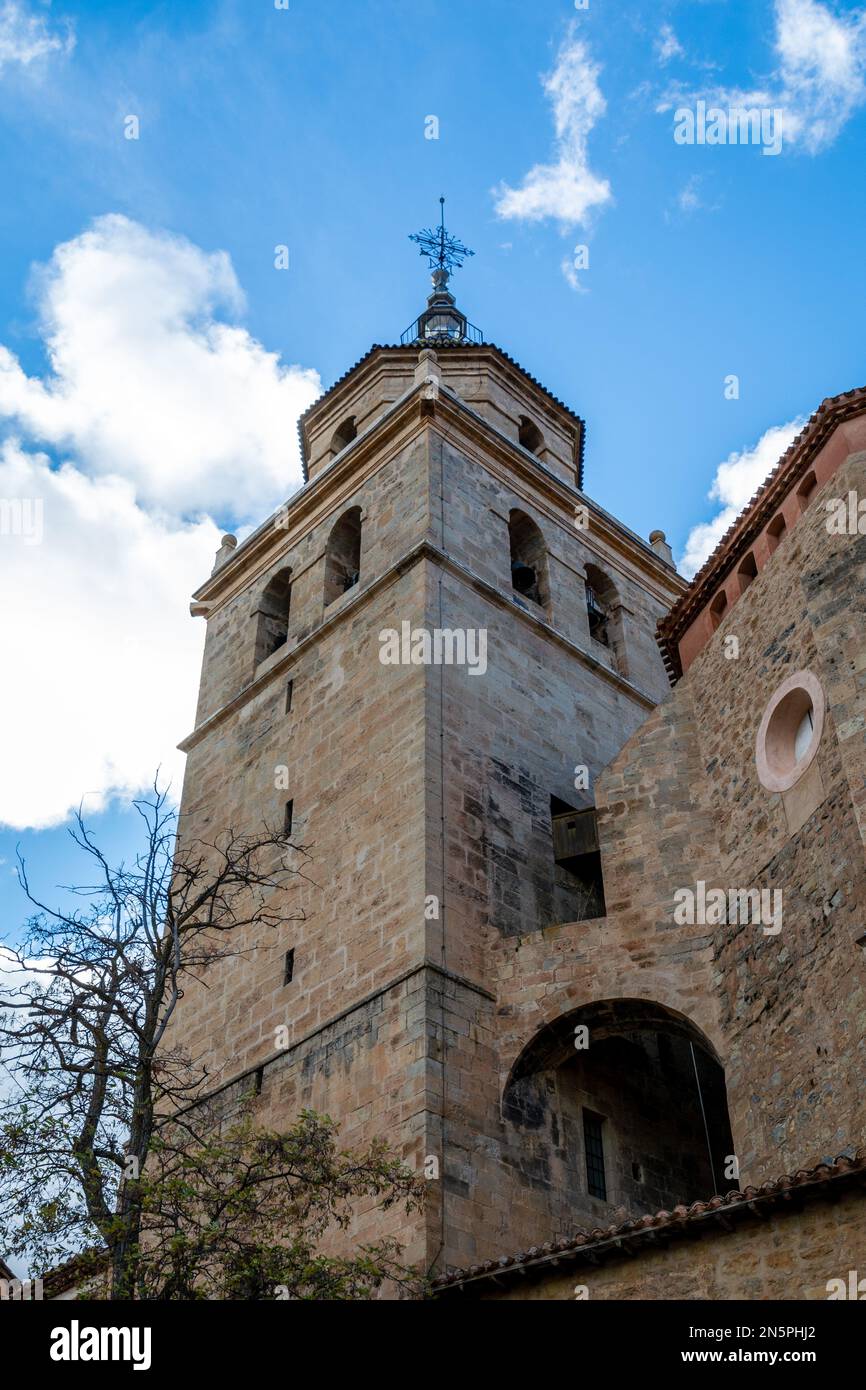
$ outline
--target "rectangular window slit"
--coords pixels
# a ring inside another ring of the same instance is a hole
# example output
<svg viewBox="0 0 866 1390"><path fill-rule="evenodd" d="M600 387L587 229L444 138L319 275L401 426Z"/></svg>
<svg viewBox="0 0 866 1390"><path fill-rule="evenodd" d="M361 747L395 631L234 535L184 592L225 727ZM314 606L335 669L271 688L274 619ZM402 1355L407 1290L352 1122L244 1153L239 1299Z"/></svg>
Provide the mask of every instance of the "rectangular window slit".
<svg viewBox="0 0 866 1390"><path fill-rule="evenodd" d="M293 696L293 679L287 682L286 695L285 713L291 713Z"/></svg>
<svg viewBox="0 0 866 1390"><path fill-rule="evenodd" d="M293 801L288 801L285 806L284 817L284 834L286 838L291 837L293 822Z"/></svg>
<svg viewBox="0 0 866 1390"><path fill-rule="evenodd" d="M585 1109L583 1113L585 1154L588 1190L589 1194L602 1200L607 1200L603 1140L602 1134L603 1118Z"/></svg>
<svg viewBox="0 0 866 1390"><path fill-rule="evenodd" d="M291 949L286 952L284 967L284 978L283 983L285 987L293 981L295 950Z"/></svg>

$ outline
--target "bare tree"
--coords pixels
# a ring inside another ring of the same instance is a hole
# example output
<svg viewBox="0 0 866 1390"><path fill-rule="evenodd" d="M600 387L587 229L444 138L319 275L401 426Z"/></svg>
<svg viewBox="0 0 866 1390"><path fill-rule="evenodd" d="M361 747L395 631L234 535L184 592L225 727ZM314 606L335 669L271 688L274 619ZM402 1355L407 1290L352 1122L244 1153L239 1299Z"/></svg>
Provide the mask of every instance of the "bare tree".
<svg viewBox="0 0 866 1390"><path fill-rule="evenodd" d="M205 1067L174 1043L167 1031L189 979L204 981L213 963L269 946L266 937L303 913L286 914L286 892L292 878L303 872L306 853L267 825L254 835L229 830L208 841L183 844L166 792L157 786L135 804L144 826L144 847L133 863L112 868L79 815L71 835L96 870L95 883L71 890L86 901L81 908L53 910L34 896L23 860L18 860L21 883L34 910L21 942L4 950L4 976L0 978L0 1061L6 1073L0 1105L0 1238L8 1254L27 1254L44 1268L96 1244L108 1253L111 1297L131 1298L141 1235L145 1169L154 1148L163 1149L171 1125L176 1149L178 1114L191 1114L213 1084Z"/></svg>

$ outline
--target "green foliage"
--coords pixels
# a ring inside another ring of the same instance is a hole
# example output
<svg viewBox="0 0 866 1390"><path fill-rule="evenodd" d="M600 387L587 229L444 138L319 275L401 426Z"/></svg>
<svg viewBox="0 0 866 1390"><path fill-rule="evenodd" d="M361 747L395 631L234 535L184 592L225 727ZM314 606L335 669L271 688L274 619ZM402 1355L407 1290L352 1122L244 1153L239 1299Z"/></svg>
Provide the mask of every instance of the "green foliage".
<svg viewBox="0 0 866 1390"><path fill-rule="evenodd" d="M289 1131L277 1132L259 1127L249 1105L232 1124L193 1146L173 1147L170 1137L155 1142L151 1164L140 1184L142 1215L141 1239L134 1263L137 1297L147 1299L342 1300L371 1298L386 1280L415 1297L423 1292L425 1281L402 1264L400 1245L392 1238L359 1247L351 1257L338 1258L322 1251L330 1233L350 1228L358 1207L421 1209L425 1185L378 1141L361 1153L339 1149L334 1121L305 1110Z"/></svg>

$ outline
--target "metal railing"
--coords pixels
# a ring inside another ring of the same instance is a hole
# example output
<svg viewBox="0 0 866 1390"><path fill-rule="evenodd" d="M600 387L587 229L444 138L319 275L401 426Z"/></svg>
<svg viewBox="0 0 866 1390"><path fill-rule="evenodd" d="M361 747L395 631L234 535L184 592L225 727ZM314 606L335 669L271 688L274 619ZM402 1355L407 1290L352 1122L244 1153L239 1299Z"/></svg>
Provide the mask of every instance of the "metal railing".
<svg viewBox="0 0 866 1390"><path fill-rule="evenodd" d="M427 344L444 343L467 345L465 344L484 345L484 335L478 327L466 321L462 331L455 326L451 328L437 328L430 324L424 327L425 316L421 315L400 336L401 345L410 345L420 342Z"/></svg>

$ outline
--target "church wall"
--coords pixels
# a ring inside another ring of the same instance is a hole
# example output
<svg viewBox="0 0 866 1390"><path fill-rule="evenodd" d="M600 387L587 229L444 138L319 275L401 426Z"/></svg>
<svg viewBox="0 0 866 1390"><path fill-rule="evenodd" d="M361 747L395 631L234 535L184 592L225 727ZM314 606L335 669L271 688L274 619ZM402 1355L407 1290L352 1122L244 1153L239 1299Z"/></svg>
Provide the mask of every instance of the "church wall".
<svg viewBox="0 0 866 1390"><path fill-rule="evenodd" d="M694 795L702 773L687 692L679 690L654 711L596 784L601 768L592 767L599 821L608 916L587 921L561 920L511 936L495 930L495 906L486 887L479 893L474 915L457 890L459 921L449 906L450 930L464 940L477 937L476 922L486 910L492 920L485 933L486 977L496 993L493 1048L499 1075L488 1075L491 1046L477 1001L464 997L464 1029L451 1035L452 1071L484 1074L484 1093L448 1131L475 1175L471 1193L450 1202L454 1244L462 1246L465 1259L450 1258L452 1264L499 1256L525 1246L571 1234L590 1214L610 1220L628 1192L605 1204L587 1197L581 1150L576 1174L585 1195L580 1209L562 1201L561 1187L549 1166L540 1170L524 1129L501 1111L509 1075L518 1058L545 1025L593 1001L627 998L647 999L694 1023L714 1049L721 1044L718 1003L713 989L712 934L705 926L677 926L670 917L673 892L683 881L690 882L712 848L712 827L707 810ZM524 726L531 716L517 706L515 736L522 751L533 748ZM566 721L560 712L543 725L546 730L580 728L577 714ZM520 867L528 838L526 825L515 831L515 861ZM554 1107L548 1104L540 1123L550 1132L554 1122ZM588 695L587 708L595 713L596 702Z"/></svg>
<svg viewBox="0 0 866 1390"><path fill-rule="evenodd" d="M374 425L391 405L413 385L413 374L418 352L405 350L401 352L383 352L365 366L333 396L313 406L307 426L309 445L308 476L314 481L332 462L335 433L353 416L358 436Z"/></svg>
<svg viewBox="0 0 866 1390"><path fill-rule="evenodd" d="M308 859L290 850L288 859L304 871L285 894L286 914L306 913L306 922L289 921L269 949L244 962L231 960L209 970L207 990L188 985L181 1014L188 1044L222 1056L235 1069L256 1064L272 1049L272 1029L285 1021L295 1037L417 962L423 950L423 919L415 909L423 902L423 735L424 679L419 667L382 667L376 634L390 623L394 603L407 613L423 613L423 586L418 568L397 579L395 586L360 602L301 655L285 674L210 731L189 753L181 827L184 840L213 835L232 825L251 832L265 821L280 826L286 800L293 800L292 843L307 848ZM295 949L294 980L284 991L281 976L283 954L291 946ZM285 714L287 679L293 680L292 712Z"/></svg>
<svg viewBox="0 0 866 1390"><path fill-rule="evenodd" d="M863 934L866 882L862 836L851 789L862 805L866 714L863 629L866 555L863 538L831 535L826 528L826 497L866 488L866 455L854 455L828 482L694 662L685 680L693 695L700 744L721 853L721 888L767 887L781 891L784 916L780 933L770 936L754 925L720 926L714 942L735 1139L744 1177L753 1183L859 1144L866 1126L866 1095L862 1083L866 1046L866 955L857 941ZM755 739L763 712L777 685L800 668L814 672L829 702L822 737L803 803L764 789L757 776ZM725 660L725 638L739 638L739 658Z"/></svg>
<svg viewBox="0 0 866 1390"><path fill-rule="evenodd" d="M570 1230L574 1215L561 1200L551 1216L551 1190L520 1169L521 1143L499 1113L509 1063L500 1033L528 1042L545 1008L560 1011L594 996L599 921L575 921L583 905L569 875L554 863L550 813L551 794L574 806L591 805L595 780L623 742L648 717L648 702L608 678L609 653L583 660L537 621L538 617L591 653L593 645L585 629L584 554L613 571L649 644L659 607L618 557L589 549L567 517L555 522L542 501L516 494L449 442L444 449L444 535L437 507L438 456L434 440L431 465L432 541L481 582L429 564L428 624L486 630L488 670L483 676L450 666L430 669L427 690L427 889L444 903L445 947L440 923L428 922L428 954L457 975L444 1021L430 1013L434 1036L446 1037L445 1155L446 1263L458 1264L511 1250L524 1238L532 1244L554 1220L557 1235ZM549 616L512 598L507 520L511 506L519 506L542 528L557 573ZM657 652L643 664L640 648L629 647L638 671L647 675L652 695L668 688ZM575 765L589 767L590 791L574 789ZM698 989L685 966L683 991L689 1002ZM601 951L615 973L622 946ZM445 870L439 833L445 791ZM495 992L495 1003L470 988L466 980ZM698 959L707 949L705 934L695 949ZM663 941L662 956L672 948L669 933ZM661 973L677 974L669 962Z"/></svg>
<svg viewBox="0 0 866 1390"><path fill-rule="evenodd" d="M503 950L497 989L500 1080L543 1024L593 999L632 997L652 999L698 1024L726 1067L730 1112L742 1183L755 1183L857 1146L863 1135L864 959L861 922L866 892L861 830L866 716L862 624L866 547L861 537L832 537L823 523L827 513L820 498L782 545L667 701L650 716L601 776L596 794L608 916L599 922L564 923L518 941L510 960ZM768 793L758 783L753 754L762 711L780 680L802 666L814 670L824 686L829 707L818 759L822 790L812 816L792 833L783 795ZM785 912L779 935L765 935L758 924L676 926L673 916L676 890L696 887L698 880L725 889L780 888ZM552 1195L545 1197L528 1153L520 1200L511 1195L513 1249L561 1234ZM854 458L834 481L834 489L864 491L862 461ZM740 636L740 658L725 659L724 638ZM483 1257L503 1253L492 1238Z"/></svg>
<svg viewBox="0 0 866 1390"><path fill-rule="evenodd" d="M287 855L304 872L282 896L287 921L274 935L260 928L264 949L213 965L201 986L189 979L171 1036L207 1065L213 1086L246 1073L241 1090L259 1084L261 1121L285 1126L307 1105L340 1121L340 1142L360 1145L382 1137L415 1167L424 1163L430 1061L427 1057L424 958L424 669L381 664L379 635L401 617L420 625L425 613L424 565L417 563L366 592L422 535L428 514L424 444L418 441L363 482L316 530L288 545L267 573L288 561L301 576L293 596L290 641L271 660L272 677L201 735L188 754L181 824L184 838L207 837L232 824L249 831L266 819L279 825L287 799L293 800L293 843L305 846L309 856ZM252 598L266 581L266 574L213 615L203 685L205 710L237 694L247 674ZM325 543L334 518L353 502L365 508L360 584L333 603L322 628ZM412 1259L423 1259L429 1215L379 1214L362 1206L351 1236L367 1240L387 1232L408 1240ZM284 985L285 952L294 949L294 978ZM288 1028L288 1049L278 1046L276 1028ZM285 712L288 680L293 682L291 712ZM275 787L277 768L288 786ZM300 635L312 614L308 640Z"/></svg>
<svg viewBox="0 0 866 1390"><path fill-rule="evenodd" d="M485 361L483 370L470 354L442 351L439 355L444 380L462 399L509 439L518 443L521 417L528 418L540 431L544 440L536 455L544 465L572 487L576 486L577 422L549 403L516 371L494 370L490 361Z"/></svg>

